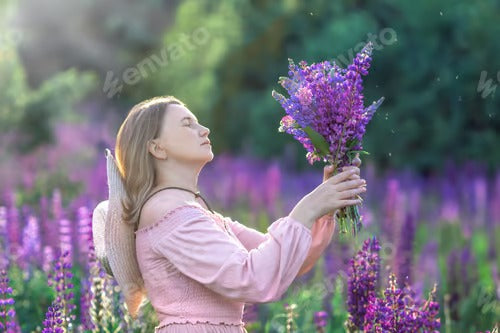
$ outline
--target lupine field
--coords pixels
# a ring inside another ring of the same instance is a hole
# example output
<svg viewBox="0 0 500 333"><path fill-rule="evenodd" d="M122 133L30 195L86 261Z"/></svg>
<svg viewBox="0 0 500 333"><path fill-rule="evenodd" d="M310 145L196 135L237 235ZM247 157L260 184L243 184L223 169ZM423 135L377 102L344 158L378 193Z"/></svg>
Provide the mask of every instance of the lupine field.
<svg viewBox="0 0 500 333"><path fill-rule="evenodd" d="M171 95L181 99L209 130L215 158L203 168L198 180L199 189L215 211L265 233L271 223L288 214L300 199L321 184L325 162L316 160L291 136L296 128L285 111L301 105L306 109L321 95L324 108L332 104L329 95L318 94L317 75L302 76L309 86L292 100L298 71L290 71L289 62L313 64L329 59L338 72L329 79L339 81L360 50L370 42L370 59L362 58L367 75L357 85L362 108L381 100L363 135L361 175L368 185L359 209L363 226L357 235L334 234L332 241L312 270L296 279L279 302L246 305L243 320L250 333L393 333L412 332L475 333L498 332L500 321L500 100L499 2L495 0L348 1L310 0L146 0L138 2L78 0L72 1L5 0L0 2L0 332L19 333L46 332L153 332L158 320L150 302L143 305L136 320L129 317L119 285L105 271L96 257L92 236L92 216L95 206L108 198L105 149L114 150L118 128L133 105L154 96ZM292 102L284 102L284 87Z"/></svg>
<svg viewBox="0 0 500 333"><path fill-rule="evenodd" d="M353 240L336 235L320 262L307 274L297 279L280 302L265 304L247 304L244 318L249 332L344 332L347 325L355 325L366 320L375 323L383 321L384 311L389 312L399 294L407 305L397 305L409 314L407 319L399 318L400 325L414 317L430 331L453 332L475 332L491 330L498 321L500 308L498 298L500 260L497 254L500 250L500 173L489 177L471 164L459 170L450 166L443 175L433 175L425 179L409 173L391 173L379 175L369 164L361 168L370 188L362 207L365 229ZM1 328L10 332L57 331L53 322L62 321L67 332L150 332L156 324L155 315L148 303L143 309L139 320L134 322L127 315L117 286L94 258L91 229L91 216L93 208L106 194L102 157L91 173L97 177L84 181L103 192L94 196L82 196L65 203L64 192L57 189L36 204L17 205L24 193L10 189L3 190L0 212L3 269L1 279L2 297ZM220 155L206 167L200 187L218 210L245 224L264 231L270 223L290 210L302 194L314 189L320 175L316 172L295 173L287 171L286 164L266 163L249 158ZM366 308L359 305L364 302L371 304Z"/></svg>

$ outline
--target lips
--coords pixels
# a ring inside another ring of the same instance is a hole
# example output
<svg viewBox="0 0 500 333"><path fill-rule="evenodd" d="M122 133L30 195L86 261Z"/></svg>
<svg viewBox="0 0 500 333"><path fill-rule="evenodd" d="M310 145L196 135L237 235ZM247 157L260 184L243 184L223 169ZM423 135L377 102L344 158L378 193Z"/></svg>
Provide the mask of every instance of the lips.
<svg viewBox="0 0 500 333"><path fill-rule="evenodd" d="M203 143L201 144L203 145L210 144L210 141L208 140Z"/></svg>

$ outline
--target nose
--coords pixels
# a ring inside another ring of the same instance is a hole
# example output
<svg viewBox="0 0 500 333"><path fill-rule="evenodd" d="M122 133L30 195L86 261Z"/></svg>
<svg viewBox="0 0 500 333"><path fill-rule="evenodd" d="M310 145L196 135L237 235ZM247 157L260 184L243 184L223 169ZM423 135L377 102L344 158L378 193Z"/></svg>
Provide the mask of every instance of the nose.
<svg viewBox="0 0 500 333"><path fill-rule="evenodd" d="M210 129L206 127L202 126L203 128L202 133L204 134L201 136L206 136L204 135L208 136L210 132Z"/></svg>

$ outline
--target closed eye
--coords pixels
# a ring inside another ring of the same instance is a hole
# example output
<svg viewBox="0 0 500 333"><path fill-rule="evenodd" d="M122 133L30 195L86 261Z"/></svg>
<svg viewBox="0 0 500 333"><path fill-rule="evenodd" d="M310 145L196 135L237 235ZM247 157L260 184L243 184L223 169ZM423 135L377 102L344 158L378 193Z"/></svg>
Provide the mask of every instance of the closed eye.
<svg viewBox="0 0 500 333"><path fill-rule="evenodd" d="M198 124L196 121L196 123L192 121L191 121L184 126L195 126L193 125Z"/></svg>

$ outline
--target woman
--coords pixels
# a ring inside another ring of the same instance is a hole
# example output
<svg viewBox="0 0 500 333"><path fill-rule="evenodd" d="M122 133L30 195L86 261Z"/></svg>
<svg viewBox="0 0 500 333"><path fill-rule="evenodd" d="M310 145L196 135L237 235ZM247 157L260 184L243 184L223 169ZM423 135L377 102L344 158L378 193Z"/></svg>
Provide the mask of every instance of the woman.
<svg viewBox="0 0 500 333"><path fill-rule="evenodd" d="M359 176L359 168L354 166L330 178L332 170L325 167L324 182L300 200L288 216L279 219L270 225L266 235L213 211L198 191L198 176L204 165L214 158L209 138L209 129L199 123L194 114L179 100L171 96L162 96L145 101L134 106L119 129L115 150L117 163L126 193L123 203L123 220L135 226L135 240L137 261L147 295L160 321L154 332L246 332L242 318L244 303L268 302L279 300L295 278L311 269L330 241L335 227L334 212L339 208L360 203L354 196L365 191L365 182Z"/></svg>

